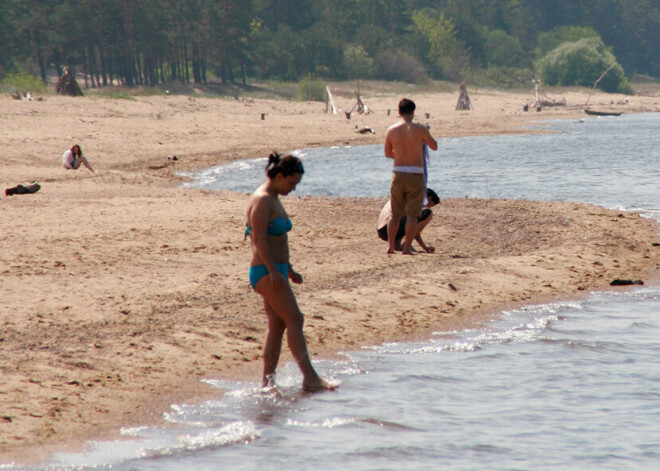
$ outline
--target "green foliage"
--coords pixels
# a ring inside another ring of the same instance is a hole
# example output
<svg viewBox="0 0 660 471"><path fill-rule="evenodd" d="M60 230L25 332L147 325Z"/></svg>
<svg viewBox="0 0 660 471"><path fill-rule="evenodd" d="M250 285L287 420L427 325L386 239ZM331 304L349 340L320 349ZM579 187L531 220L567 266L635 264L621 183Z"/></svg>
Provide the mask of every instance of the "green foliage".
<svg viewBox="0 0 660 471"><path fill-rule="evenodd" d="M656 0L604 0L598 1L550 0L151 0L129 1L105 0L0 0L0 73L10 71L15 63L45 80L69 66L82 83L97 89L116 86L151 87L174 81L202 85L217 78L223 86L250 79L297 81L310 74L330 80L363 77L420 82L431 77L458 81L477 69L480 79L508 84L518 72L514 70L529 67L531 59L541 60L562 44L600 37L629 74L646 74L660 78L660 2ZM358 70L347 56L347 51L359 51ZM612 70L603 81L611 80L619 73Z"/></svg>
<svg viewBox="0 0 660 471"><path fill-rule="evenodd" d="M413 12L412 17L413 29L413 33L416 39L418 55L424 59L430 71L436 76L442 78L450 76L451 59L457 45L456 34L453 23L445 17L443 13L428 9Z"/></svg>
<svg viewBox="0 0 660 471"><path fill-rule="evenodd" d="M384 50L376 56L374 63L376 75L384 79L409 83L419 84L426 83L430 80L425 68L421 61L414 55L399 49L394 49L390 50Z"/></svg>
<svg viewBox="0 0 660 471"><path fill-rule="evenodd" d="M392 36L387 31L380 27L372 24L366 24L360 26L355 35L354 40L354 44L362 46L370 57L375 57L378 52L382 50L384 46L391 43Z"/></svg>
<svg viewBox="0 0 660 471"><path fill-rule="evenodd" d="M551 51L537 62L536 66L537 72L542 81L547 84L565 86L569 85L592 86L610 66L615 65L598 83L598 88L607 92L631 93L632 91L629 81L625 77L623 69L617 62L611 51L607 49L599 38L590 37L574 42L563 43Z"/></svg>
<svg viewBox="0 0 660 471"><path fill-rule="evenodd" d="M260 46L256 53L257 61L254 67L257 75L282 79L287 80L294 80L300 76L298 60L302 53L297 37L293 30L285 25L281 25L275 33L263 28L260 33Z"/></svg>
<svg viewBox="0 0 660 471"><path fill-rule="evenodd" d="M367 53L363 47L359 45L355 46L349 45L344 49L343 60L344 67L348 72L348 76L355 79L360 78L368 78L372 76L374 68L374 61Z"/></svg>
<svg viewBox="0 0 660 471"><path fill-rule="evenodd" d="M298 82L296 94L296 99L300 101L314 101L325 102L327 97L326 82L321 79L309 76Z"/></svg>
<svg viewBox="0 0 660 471"><path fill-rule="evenodd" d="M488 67L490 68L476 70L470 74L471 78L470 82L476 85L484 87L507 88L515 88L524 87L529 88L535 75L533 70L525 68L509 67Z"/></svg>
<svg viewBox="0 0 660 471"><path fill-rule="evenodd" d="M0 78L0 83L3 89L13 90L13 89L25 92L30 91L34 93L40 93L42 94L47 92L48 88L41 78L29 73L21 68L19 68L15 71L10 72L1 77Z"/></svg>
<svg viewBox="0 0 660 471"><path fill-rule="evenodd" d="M488 66L503 67L513 67L519 64L524 55L524 52L518 39L509 35L505 31L497 29L491 30L487 28L483 28L482 37L484 41L484 55Z"/></svg>
<svg viewBox="0 0 660 471"><path fill-rule="evenodd" d="M544 56L561 44L567 42L576 42L582 39L593 37L601 38L592 27L566 26L560 26L550 31L539 33L537 41L536 57L539 58Z"/></svg>

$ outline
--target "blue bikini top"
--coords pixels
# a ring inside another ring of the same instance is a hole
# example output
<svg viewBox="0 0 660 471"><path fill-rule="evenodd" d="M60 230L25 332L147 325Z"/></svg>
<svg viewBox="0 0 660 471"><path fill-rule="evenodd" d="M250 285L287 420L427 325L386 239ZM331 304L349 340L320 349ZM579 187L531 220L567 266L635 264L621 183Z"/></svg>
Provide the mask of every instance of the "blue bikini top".
<svg viewBox="0 0 660 471"><path fill-rule="evenodd" d="M292 224L291 220L283 218L276 218L269 221L267 230L267 234L272 235L279 236L284 234L292 229ZM247 238L253 228L246 222L245 240Z"/></svg>

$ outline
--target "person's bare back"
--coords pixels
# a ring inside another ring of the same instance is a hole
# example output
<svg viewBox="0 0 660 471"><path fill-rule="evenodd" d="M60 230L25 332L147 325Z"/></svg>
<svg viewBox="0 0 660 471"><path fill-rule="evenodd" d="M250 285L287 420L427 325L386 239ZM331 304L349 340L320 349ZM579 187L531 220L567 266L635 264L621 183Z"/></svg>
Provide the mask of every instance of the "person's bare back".
<svg viewBox="0 0 660 471"><path fill-rule="evenodd" d="M412 122L413 115L409 115L411 120L407 120L404 116L402 121L391 126L388 129L385 140L385 156L394 159L394 167L403 167L408 166L424 168L423 147L424 142L433 150L437 150L437 142L431 136L428 130L425 126Z"/></svg>

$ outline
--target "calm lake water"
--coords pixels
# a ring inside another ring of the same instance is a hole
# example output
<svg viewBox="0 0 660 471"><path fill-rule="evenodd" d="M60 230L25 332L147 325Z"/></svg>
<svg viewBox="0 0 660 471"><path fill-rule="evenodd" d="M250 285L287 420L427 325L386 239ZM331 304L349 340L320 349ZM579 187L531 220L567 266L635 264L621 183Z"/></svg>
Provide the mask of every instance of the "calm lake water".
<svg viewBox="0 0 660 471"><path fill-rule="evenodd" d="M278 373L279 392L261 390L256 383L235 383L209 377L208 383L230 392L200 406L174 405L166 416L173 428L146 427L121 430L127 440L90 444L90 452L54 455L46 469L195 470L518 470L656 470L660 468L660 287L648 286L626 291L592 293L586 300L540 305L503 313L500 320L471 331L439 333L424 343L393 343L345 353L341 362L318 361L319 372L343 383L336 392L313 395L301 394L298 369L290 363ZM622 210L635 210L660 221L660 113L548 123L554 134L441 139L439 151L432 153L429 184L442 197L486 197L582 201ZM381 146L302 150L306 172L297 194L386 196L392 163L383 157ZM262 180L265 158L201 172L191 186L251 192ZM22 469L18 467L0 465L0 469Z"/></svg>

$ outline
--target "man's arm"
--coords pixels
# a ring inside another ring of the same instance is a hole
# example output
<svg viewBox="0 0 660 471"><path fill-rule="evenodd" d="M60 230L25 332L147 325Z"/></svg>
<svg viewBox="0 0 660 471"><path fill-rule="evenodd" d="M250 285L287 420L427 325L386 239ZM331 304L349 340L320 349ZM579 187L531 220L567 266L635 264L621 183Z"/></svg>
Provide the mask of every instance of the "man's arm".
<svg viewBox="0 0 660 471"><path fill-rule="evenodd" d="M394 155L393 148L390 135L390 131L388 129L388 131L385 138L384 151L385 157L394 159Z"/></svg>
<svg viewBox="0 0 660 471"><path fill-rule="evenodd" d="M424 142L428 145L431 150L437 150L438 146L437 142L431 135L429 131L429 130L424 127L423 128L424 130L422 138L423 138Z"/></svg>

